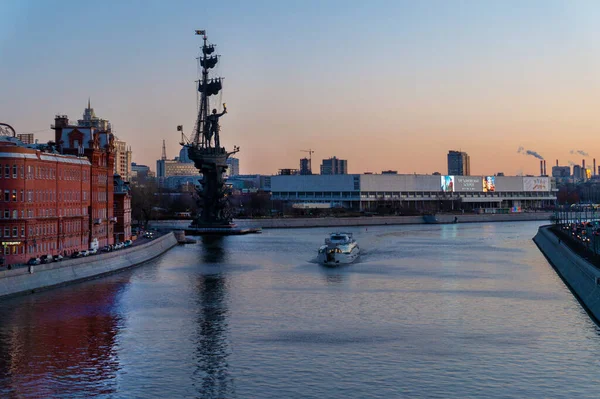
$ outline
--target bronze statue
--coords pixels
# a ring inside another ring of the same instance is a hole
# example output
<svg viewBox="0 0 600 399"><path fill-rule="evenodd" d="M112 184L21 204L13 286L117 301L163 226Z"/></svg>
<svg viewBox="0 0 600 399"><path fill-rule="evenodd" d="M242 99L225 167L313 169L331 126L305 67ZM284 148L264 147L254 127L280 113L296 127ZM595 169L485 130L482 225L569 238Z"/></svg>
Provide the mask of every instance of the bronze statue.
<svg viewBox="0 0 600 399"><path fill-rule="evenodd" d="M214 135L215 139L215 147L219 146L218 134L220 129L219 122L219 118L226 114L227 110L225 106L223 112L218 114L216 109L213 109L211 115L207 116L207 131L205 136L207 145L210 146L211 141Z"/></svg>

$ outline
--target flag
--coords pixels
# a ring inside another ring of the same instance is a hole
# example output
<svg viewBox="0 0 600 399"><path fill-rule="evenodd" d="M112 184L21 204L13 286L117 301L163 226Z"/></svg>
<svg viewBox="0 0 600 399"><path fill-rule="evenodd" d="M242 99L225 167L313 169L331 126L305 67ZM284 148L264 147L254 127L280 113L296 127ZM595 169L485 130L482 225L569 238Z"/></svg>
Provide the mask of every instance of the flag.
<svg viewBox="0 0 600 399"><path fill-rule="evenodd" d="M178 125L177 127L177 131L183 131L183 126L182 125Z"/></svg>
<svg viewBox="0 0 600 399"><path fill-rule="evenodd" d="M206 35L206 34L205 30L197 30L195 31L196 35Z"/></svg>

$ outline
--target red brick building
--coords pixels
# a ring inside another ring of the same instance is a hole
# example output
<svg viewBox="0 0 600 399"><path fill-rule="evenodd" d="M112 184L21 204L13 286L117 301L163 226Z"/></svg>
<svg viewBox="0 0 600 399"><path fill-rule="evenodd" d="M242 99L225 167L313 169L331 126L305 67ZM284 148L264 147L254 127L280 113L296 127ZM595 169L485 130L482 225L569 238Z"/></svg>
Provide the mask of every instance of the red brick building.
<svg viewBox="0 0 600 399"><path fill-rule="evenodd" d="M68 255L75 251L88 249L91 243L97 243L100 247L114 243L114 226L117 221L114 213L114 139L108 121L96 117L89 105L77 125L70 124L66 116L57 116L52 127L55 131L55 145L26 145L12 137L0 137L0 223L0 242L2 249L0 260L4 265L24 263L30 258L47 254L54 255L59 254Z"/></svg>
<svg viewBox="0 0 600 399"><path fill-rule="evenodd" d="M87 158L61 155L25 147L21 143L4 137L0 141L0 163L2 170L0 185L2 194L1 205L0 233L4 264L24 263L31 257L46 254L61 254L89 247L90 178L91 164Z"/></svg>
<svg viewBox="0 0 600 399"><path fill-rule="evenodd" d="M121 176L115 174L114 179L114 213L116 220L114 227L115 242L123 242L132 238L132 228L131 224L132 220L131 215L131 193L129 183L122 180Z"/></svg>

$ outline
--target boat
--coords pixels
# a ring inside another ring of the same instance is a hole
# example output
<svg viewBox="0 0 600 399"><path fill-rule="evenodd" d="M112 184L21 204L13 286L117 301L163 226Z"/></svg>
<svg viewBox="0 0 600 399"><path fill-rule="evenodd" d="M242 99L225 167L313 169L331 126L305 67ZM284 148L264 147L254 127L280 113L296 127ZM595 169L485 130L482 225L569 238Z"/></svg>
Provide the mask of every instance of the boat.
<svg viewBox="0 0 600 399"><path fill-rule="evenodd" d="M330 237L325 239L325 244L320 247L318 251L318 262L324 265L333 266L352 263L358 258L360 251L358 244L351 234L353 233L343 233L338 232L330 234Z"/></svg>

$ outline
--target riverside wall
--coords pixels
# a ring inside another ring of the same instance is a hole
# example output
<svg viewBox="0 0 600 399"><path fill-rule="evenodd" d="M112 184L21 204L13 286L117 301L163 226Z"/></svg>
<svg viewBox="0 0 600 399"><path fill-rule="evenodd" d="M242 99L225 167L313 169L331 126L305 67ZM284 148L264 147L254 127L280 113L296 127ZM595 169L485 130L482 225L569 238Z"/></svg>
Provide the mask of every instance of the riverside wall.
<svg viewBox="0 0 600 399"><path fill-rule="evenodd" d="M49 288L94 278L136 266L153 259L170 249L177 244L175 235L171 232L146 243L107 253L102 253L84 258L68 259L58 262L33 266L21 267L10 270L0 271L0 297L31 293Z"/></svg>
<svg viewBox="0 0 600 399"><path fill-rule="evenodd" d="M551 231L549 226L541 226L533 240L554 268L565 283L597 322L600 321L600 270L574 252Z"/></svg>
<svg viewBox="0 0 600 399"><path fill-rule="evenodd" d="M233 220L239 227L260 227L264 229L277 228L295 228L328 227L363 226L418 224L427 224L423 216L374 216L370 217L332 217L310 218L279 218L247 219ZM552 212L532 212L530 213L496 214L439 214L435 216L437 223L453 223L455 216L459 223L496 222L527 221L548 221L553 214ZM162 229L183 229L189 225L190 220L165 220L148 222L151 228Z"/></svg>

